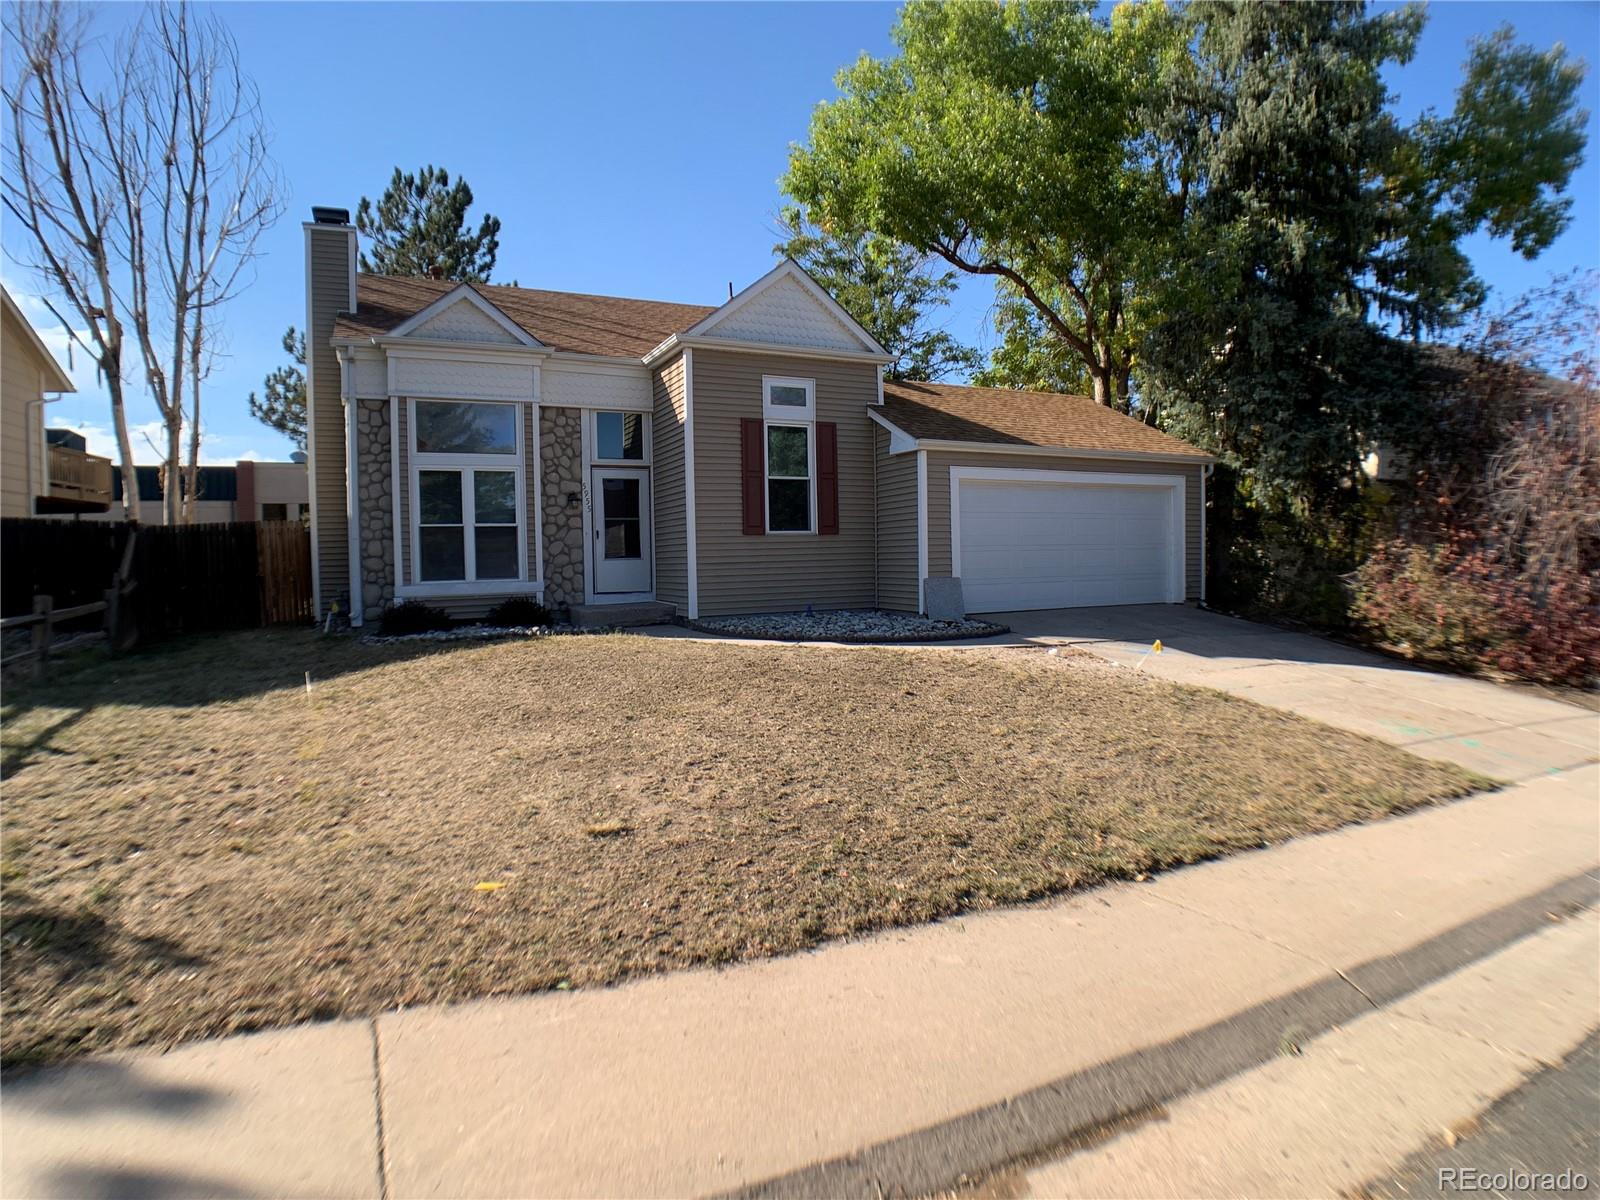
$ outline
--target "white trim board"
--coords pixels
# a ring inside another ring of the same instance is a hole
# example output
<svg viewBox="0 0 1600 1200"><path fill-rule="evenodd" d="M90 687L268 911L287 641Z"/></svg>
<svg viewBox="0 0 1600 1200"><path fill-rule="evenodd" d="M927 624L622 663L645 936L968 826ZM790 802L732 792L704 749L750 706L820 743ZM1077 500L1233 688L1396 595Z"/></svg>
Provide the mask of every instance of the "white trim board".
<svg viewBox="0 0 1600 1200"><path fill-rule="evenodd" d="M698 591L695 468L693 377L693 348L688 348L683 351L684 395L685 410L683 438L685 505L686 582L687 616L692 620L698 617Z"/></svg>
<svg viewBox="0 0 1600 1200"><path fill-rule="evenodd" d="M346 495L348 570L350 588L349 615L351 626L357 629L364 624L364 593L361 558L361 536L359 526L359 465L357 447L359 432L358 402L348 396L343 399L346 429ZM341 378L345 373L345 365L341 358Z"/></svg>
<svg viewBox="0 0 1600 1200"><path fill-rule="evenodd" d="M1186 544L1186 478L1179 474L1149 475L1098 472L1000 468L950 467L950 560L952 577L961 577L961 484L965 481L983 483L1165 488L1170 489L1168 603L1183 603L1186 598L1187 551ZM920 523L922 537L926 538L926 513L924 508Z"/></svg>
<svg viewBox="0 0 1600 1200"><path fill-rule="evenodd" d="M929 571L928 476L927 452L918 452L916 461L918 561L918 613L926 612L925 595L925 584ZM954 572L957 560L952 557L952 571Z"/></svg>
<svg viewBox="0 0 1600 1200"><path fill-rule="evenodd" d="M757 342L702 336L674 334L647 353L641 361L645 366L651 366L678 350L697 347L732 352L879 364L894 361L891 357L867 351L860 352L812 347L782 343Z"/></svg>

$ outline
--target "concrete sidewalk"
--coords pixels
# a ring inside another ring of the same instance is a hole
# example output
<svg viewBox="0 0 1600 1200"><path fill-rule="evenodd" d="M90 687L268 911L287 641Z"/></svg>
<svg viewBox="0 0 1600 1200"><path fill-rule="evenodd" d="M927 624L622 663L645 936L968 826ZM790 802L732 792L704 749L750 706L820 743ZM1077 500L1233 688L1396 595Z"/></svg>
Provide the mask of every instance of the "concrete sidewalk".
<svg viewBox="0 0 1600 1200"><path fill-rule="evenodd" d="M1074 897L1055 904L984 914L738 968L684 972L611 988L410 1011L184 1047L165 1055L125 1056L8 1081L0 1098L3 1195L669 1196L733 1191L868 1150L1219 1024L1284 996L1339 997L1345 1011L1386 987L1396 994L1427 982L1427 962L1408 952L1423 942L1448 957L1453 930L1480 917L1480 935L1508 905L1595 871L1600 845L1600 781L1594 768L1538 778L1507 791ZM1517 921L1542 921L1542 901L1517 908Z"/></svg>
<svg viewBox="0 0 1600 1200"><path fill-rule="evenodd" d="M1446 1135L1465 1138L1450 1152L1454 1161L1481 1169L1487 1165L1474 1138L1479 1114L1541 1069L1562 1061L1600 1025L1595 1002L1600 984L1600 920L1593 910L1542 931L1252 1070L1170 1106L1159 1118L1137 1123L1119 1137L1008 1179L1005 1194L1017 1197L1317 1197L1373 1194L1369 1184ZM1592 1151L1600 1117L1592 1102L1565 1116L1589 1134L1577 1146L1531 1136L1510 1159L1523 1171L1597 1173ZM1431 1171L1412 1187L1387 1194L1438 1193Z"/></svg>

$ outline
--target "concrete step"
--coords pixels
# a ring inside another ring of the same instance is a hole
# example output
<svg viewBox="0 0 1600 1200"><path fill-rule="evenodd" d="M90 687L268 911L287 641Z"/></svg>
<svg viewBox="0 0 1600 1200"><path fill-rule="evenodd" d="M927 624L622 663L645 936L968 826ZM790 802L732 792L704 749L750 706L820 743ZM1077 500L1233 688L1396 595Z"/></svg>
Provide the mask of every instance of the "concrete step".
<svg viewBox="0 0 1600 1200"><path fill-rule="evenodd" d="M673 622L676 615L675 605L665 602L648 601L640 602L609 604L600 603L569 606L571 623L578 628L607 628L640 626Z"/></svg>

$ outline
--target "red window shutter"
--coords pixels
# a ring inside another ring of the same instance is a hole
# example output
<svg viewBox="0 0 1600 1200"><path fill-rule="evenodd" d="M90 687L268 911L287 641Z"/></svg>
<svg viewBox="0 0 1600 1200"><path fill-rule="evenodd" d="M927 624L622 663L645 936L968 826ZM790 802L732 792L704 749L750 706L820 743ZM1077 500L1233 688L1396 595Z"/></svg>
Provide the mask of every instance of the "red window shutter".
<svg viewBox="0 0 1600 1200"><path fill-rule="evenodd" d="M764 423L761 419L741 418L741 478L743 534L761 535L765 533L765 472Z"/></svg>
<svg viewBox="0 0 1600 1200"><path fill-rule="evenodd" d="M816 426L816 438L818 532L822 535L835 535L839 533L839 505L837 443L837 426L831 422L819 422Z"/></svg>

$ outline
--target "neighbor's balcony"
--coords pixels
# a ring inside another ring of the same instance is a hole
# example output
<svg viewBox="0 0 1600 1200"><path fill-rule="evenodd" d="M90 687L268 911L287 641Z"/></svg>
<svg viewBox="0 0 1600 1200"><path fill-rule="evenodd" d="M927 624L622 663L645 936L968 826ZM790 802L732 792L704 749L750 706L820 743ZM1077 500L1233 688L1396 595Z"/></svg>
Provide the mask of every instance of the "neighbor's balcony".
<svg viewBox="0 0 1600 1200"><path fill-rule="evenodd" d="M53 445L48 447L48 486L40 499L67 504L80 511L108 510L112 500L113 478L111 460L68 447Z"/></svg>

